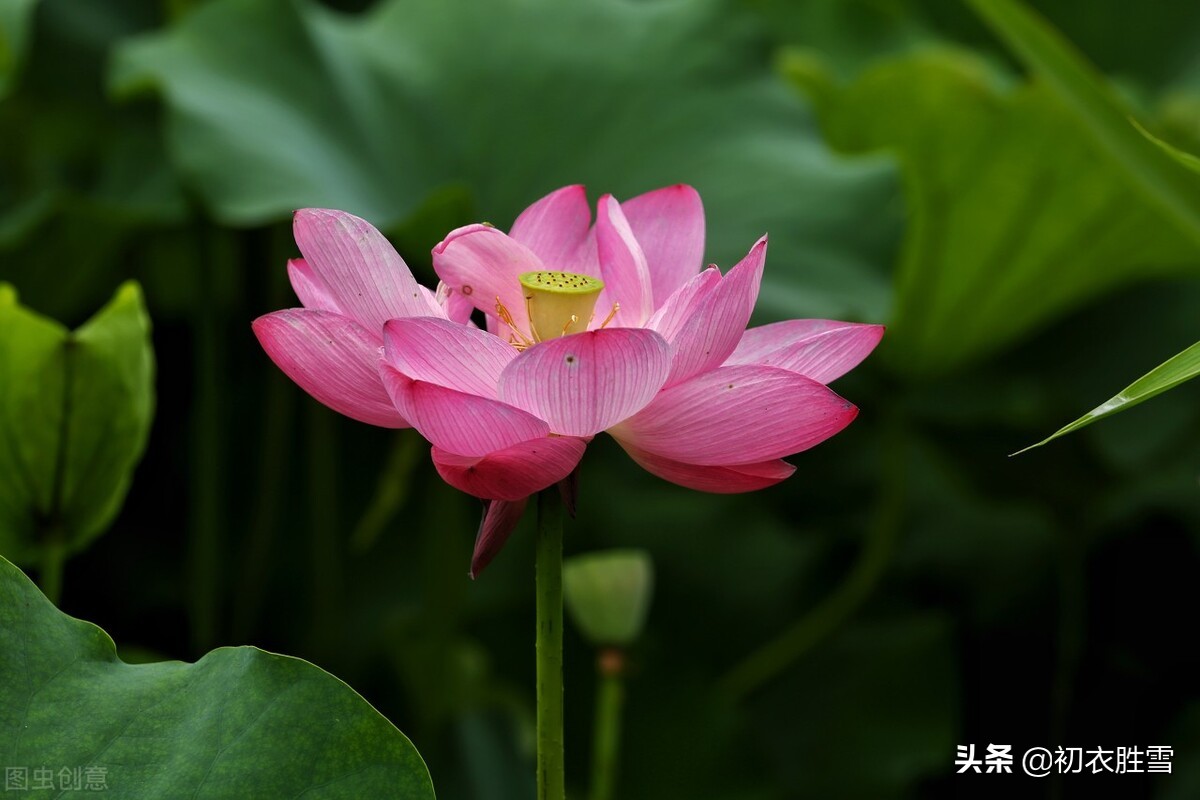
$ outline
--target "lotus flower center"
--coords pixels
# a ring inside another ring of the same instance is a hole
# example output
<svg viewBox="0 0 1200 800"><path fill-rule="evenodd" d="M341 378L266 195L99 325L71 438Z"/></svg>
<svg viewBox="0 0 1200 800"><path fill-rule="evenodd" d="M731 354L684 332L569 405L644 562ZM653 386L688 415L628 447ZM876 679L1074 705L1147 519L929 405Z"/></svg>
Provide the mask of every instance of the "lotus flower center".
<svg viewBox="0 0 1200 800"><path fill-rule="evenodd" d="M601 280L589 276L557 271L540 271L521 274L519 278L523 293L530 323L533 341L543 341L585 331L592 319L596 302L605 285Z"/></svg>

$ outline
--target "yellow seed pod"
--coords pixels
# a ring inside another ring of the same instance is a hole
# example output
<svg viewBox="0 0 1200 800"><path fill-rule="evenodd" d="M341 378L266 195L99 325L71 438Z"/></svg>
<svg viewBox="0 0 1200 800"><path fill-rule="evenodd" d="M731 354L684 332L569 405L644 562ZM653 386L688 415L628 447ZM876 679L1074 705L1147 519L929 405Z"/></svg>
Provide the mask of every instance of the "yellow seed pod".
<svg viewBox="0 0 1200 800"><path fill-rule="evenodd" d="M592 317L597 299L604 286L602 281L593 277L558 271L541 271L521 274L519 278L525 299L530 321L532 338L536 341L543 341L585 331Z"/></svg>

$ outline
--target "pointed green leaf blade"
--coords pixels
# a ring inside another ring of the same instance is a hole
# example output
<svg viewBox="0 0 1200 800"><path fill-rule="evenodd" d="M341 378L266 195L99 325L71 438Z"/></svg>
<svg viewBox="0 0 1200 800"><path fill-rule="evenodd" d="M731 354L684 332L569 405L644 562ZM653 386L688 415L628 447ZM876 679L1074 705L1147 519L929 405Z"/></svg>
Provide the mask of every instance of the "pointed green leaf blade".
<svg viewBox="0 0 1200 800"><path fill-rule="evenodd" d="M1192 154L1179 149L1155 136L1148 131L1132 117L1130 121L1137 130L1148 140L1169 156L1185 167L1200 174L1200 158Z"/></svg>
<svg viewBox="0 0 1200 800"><path fill-rule="evenodd" d="M248 647L215 649L193 665L179 661L131 666L118 659L112 639L98 627L59 613L16 567L0 557L0 765L32 775L35 769L51 768L55 791L21 793L38 798L73 794L74 770L103 784L104 797L117 799L187 797L199 800L300 797L327 800L378 797L432 800L434 793L427 768L411 742L355 692L333 676L304 661Z"/></svg>
<svg viewBox="0 0 1200 800"><path fill-rule="evenodd" d="M1084 416L1070 423L1045 439L1020 451L1016 455L1046 444L1051 441L1100 420L1125 410L1194 378L1200 373L1200 341L1160 365Z"/></svg>

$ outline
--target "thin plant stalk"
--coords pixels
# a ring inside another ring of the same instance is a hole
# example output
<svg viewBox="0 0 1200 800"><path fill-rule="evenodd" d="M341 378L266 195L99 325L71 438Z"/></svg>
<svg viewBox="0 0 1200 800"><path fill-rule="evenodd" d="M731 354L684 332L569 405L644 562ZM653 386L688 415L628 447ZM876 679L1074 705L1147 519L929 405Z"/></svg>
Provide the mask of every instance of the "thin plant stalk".
<svg viewBox="0 0 1200 800"><path fill-rule="evenodd" d="M625 694L624 676L625 656L623 652L613 647L600 652L597 660L598 684L594 719L591 800L611 800L615 797L619 762L622 716Z"/></svg>
<svg viewBox="0 0 1200 800"><path fill-rule="evenodd" d="M536 646L537 721L537 800L565 800L565 786L563 715L563 614L562 559L563 504L557 487L551 487L538 494L538 513L535 569L536 575L536 613L537 623Z"/></svg>

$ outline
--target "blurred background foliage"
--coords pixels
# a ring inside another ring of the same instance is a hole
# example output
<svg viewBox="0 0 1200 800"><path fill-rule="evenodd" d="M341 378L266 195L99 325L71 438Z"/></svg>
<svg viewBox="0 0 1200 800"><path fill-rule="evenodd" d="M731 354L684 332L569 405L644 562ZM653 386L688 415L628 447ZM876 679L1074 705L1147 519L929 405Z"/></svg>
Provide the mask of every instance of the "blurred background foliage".
<svg viewBox="0 0 1200 800"><path fill-rule="evenodd" d="M708 211L708 259L728 268L766 230L772 246L757 319L816 316L888 322L881 352L835 387L863 410L847 433L796 459L798 474L777 488L747 496L698 495L642 474L607 440L590 448L567 552L636 545L655 558L655 601L630 674L621 798L1010 797L1022 779L953 776L955 745L1174 745L1176 775L1053 779L1020 789L1022 796L1093 797L1119 783L1121 797L1192 798L1200 781L1200 659L1185 644L1194 624L1200 553L1200 387L1189 383L1136 410L1016 459L1007 458L1196 340L1200 253L1194 234L1153 203L1044 81L1030 76L965 5L927 0L570 0L351 0L322 4L312 0L21 0L0 6L0 273L27 305L75 327L129 278L143 284L157 361L157 416L125 506L108 533L66 566L62 608L139 647L131 656L193 659L214 645L250 643L307 658L349 682L411 737L428 762L440 797L506 800L532 794L532 538L526 526L476 583L465 577L479 507L438 481L417 435L362 427L315 404L274 369L249 333L254 316L295 303L286 284L290 211L308 205L344 208L381 226L425 283L433 282L428 250L453 226L484 219L506 227L525 204L567 182L626 197L672 182L695 184ZM1043 0L1035 6L1093 62L1149 132L1190 153L1200 150L1200 5ZM591 647L567 635L569 782L585 785L594 675Z"/></svg>

